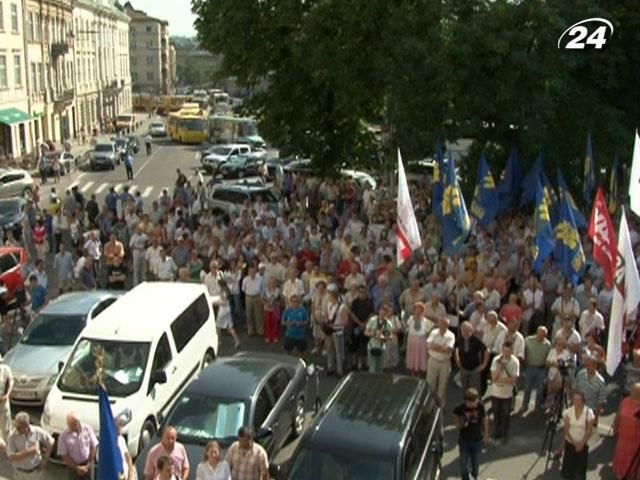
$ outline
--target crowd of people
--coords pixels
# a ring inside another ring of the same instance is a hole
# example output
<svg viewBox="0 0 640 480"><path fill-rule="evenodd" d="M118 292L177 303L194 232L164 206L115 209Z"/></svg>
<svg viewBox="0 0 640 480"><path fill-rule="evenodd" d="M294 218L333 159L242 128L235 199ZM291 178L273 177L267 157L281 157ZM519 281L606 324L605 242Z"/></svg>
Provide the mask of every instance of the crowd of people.
<svg viewBox="0 0 640 480"><path fill-rule="evenodd" d="M486 228L476 227L457 255L442 255L439 219L431 211L428 178L416 179L411 190L424 246L407 263L396 265L395 199L389 189L349 180L288 173L274 187L280 197L277 206L257 197L218 216L208 208L207 185L197 178L192 181L178 169L174 185L147 206L138 192L110 190L101 204L93 195L87 200L77 188L62 192L35 190L33 202L27 206L21 242L6 231L6 244L24 244L34 260L27 273L30 308L36 313L52 295L73 289L130 288L143 281L202 282L214 299L218 329L229 333L236 348L242 348L238 331L305 358L316 355L325 357L327 374L341 376L352 370L405 372L426 379L445 406L448 391L457 383L465 393L465 404L456 413L460 427L466 424L459 415L484 399L491 400L492 432L484 428L484 412L479 418L483 438L507 443L517 392L524 391L519 415L551 415L559 394L567 393L573 412L565 414L565 443L558 451L576 470L576 455L586 455L587 447L575 438L571 425L584 417L595 427L605 410L607 392L604 378L605 340L614 291L604 285L602 269L592 260L589 239L583 241L588 267L577 288L568 283L552 260L547 261L539 276L532 269L535 234L532 215L516 210L507 212ZM463 466L463 478L477 477L477 459ZM627 445L640 445L640 433L627 433ZM632 221L631 238L637 253L640 237ZM479 448L465 448L464 460L478 454ZM578 473L562 473L568 478L584 478L584 468ZM617 478L626 478L614 462ZM44 269L47 262L52 264L50 274Z"/></svg>

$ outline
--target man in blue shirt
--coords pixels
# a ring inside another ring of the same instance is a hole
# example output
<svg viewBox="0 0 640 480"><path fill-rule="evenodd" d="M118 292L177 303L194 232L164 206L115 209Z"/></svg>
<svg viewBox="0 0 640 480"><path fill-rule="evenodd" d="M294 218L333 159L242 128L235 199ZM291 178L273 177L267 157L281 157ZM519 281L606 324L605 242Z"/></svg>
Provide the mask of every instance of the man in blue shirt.
<svg viewBox="0 0 640 480"><path fill-rule="evenodd" d="M105 199L105 203L108 209L114 213L116 216L117 214L117 207L118 197L115 190L115 187L110 187L109 193L106 195Z"/></svg>
<svg viewBox="0 0 640 480"><path fill-rule="evenodd" d="M282 317L282 323L286 328L285 332L284 349L290 354L295 348L297 351L296 355L301 357L306 349L306 328L309 322L309 318L305 308L300 305L300 298L296 293L290 297L290 306L284 310Z"/></svg>
<svg viewBox="0 0 640 480"><path fill-rule="evenodd" d="M37 313L48 303L48 294L47 289L43 286L38 284L38 279L35 274L31 274L29 278L29 292L31 299L31 306L32 312Z"/></svg>

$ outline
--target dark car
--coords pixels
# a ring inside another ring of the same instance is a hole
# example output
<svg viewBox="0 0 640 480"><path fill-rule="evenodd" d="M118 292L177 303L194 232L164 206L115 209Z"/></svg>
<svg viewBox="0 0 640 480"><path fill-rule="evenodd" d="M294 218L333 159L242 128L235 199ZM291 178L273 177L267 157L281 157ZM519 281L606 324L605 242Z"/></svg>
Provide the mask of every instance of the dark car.
<svg viewBox="0 0 640 480"><path fill-rule="evenodd" d="M129 141L127 137L115 137L110 140L115 144L115 146L117 151L116 160L117 163L120 163L122 155L128 152L129 148Z"/></svg>
<svg viewBox="0 0 640 480"><path fill-rule="evenodd" d="M398 375L359 373L351 373L338 385L300 441L286 468L273 468L276 479L303 480L427 480L439 478L440 464L442 453L442 438L440 424L441 408L436 394L432 392L425 380Z"/></svg>
<svg viewBox="0 0 640 480"><path fill-rule="evenodd" d="M223 178L241 178L253 176L259 176L261 173L261 168L263 163L262 159L254 158L250 156L239 156L231 159L219 167L219 172L222 174Z"/></svg>
<svg viewBox="0 0 640 480"><path fill-rule="evenodd" d="M197 464L201 461L206 443L211 440L216 440L224 451L235 441L238 429L242 426L250 426L256 431L256 438L265 449L269 458L273 458L290 438L301 435L304 429L307 388L307 373L305 363L300 359L285 355L256 352L243 352L230 357L220 358L203 370L191 383L177 400L159 430L137 458L136 463L138 478L143 478L144 465L149 449L160 441L162 428L167 425L175 426L179 441L184 444L192 467L190 478L195 478Z"/></svg>
<svg viewBox="0 0 640 480"><path fill-rule="evenodd" d="M128 142L128 146L131 151L135 154L139 153L140 146L140 142L138 137L133 135L130 135L126 137Z"/></svg>
<svg viewBox="0 0 640 480"><path fill-rule="evenodd" d="M19 197L6 199L0 199L0 227L2 231L3 241L6 240L6 231L12 231L16 239L20 239L22 230L22 221L25 215L23 208L25 200Z"/></svg>

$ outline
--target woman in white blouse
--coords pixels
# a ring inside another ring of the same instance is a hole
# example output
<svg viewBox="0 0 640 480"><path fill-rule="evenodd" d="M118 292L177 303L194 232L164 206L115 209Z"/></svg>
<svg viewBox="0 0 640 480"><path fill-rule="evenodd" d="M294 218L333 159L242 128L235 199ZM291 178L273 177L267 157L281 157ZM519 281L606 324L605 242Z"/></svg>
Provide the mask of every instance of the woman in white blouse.
<svg viewBox="0 0 640 480"><path fill-rule="evenodd" d="M555 339L553 347L548 353L546 361L548 370L547 379L547 386L548 392L546 406L548 408L555 404L556 395L562 390L563 384L563 376L559 368L560 364L570 365L574 357L567 347L564 337L559 336ZM565 383L565 388L569 387L568 383ZM567 378L564 379L568 382Z"/></svg>
<svg viewBox="0 0 640 480"><path fill-rule="evenodd" d="M196 480L231 480L231 472L228 463L224 460L220 460L220 449L218 443L214 441L209 441L206 446L203 457L203 461L198 464L196 474Z"/></svg>
<svg viewBox="0 0 640 480"><path fill-rule="evenodd" d="M564 448L564 455L561 473L563 478L573 480L585 480L588 460L588 441L592 433L595 416L593 410L585 405L585 398L583 392L575 391L572 397L572 406L563 412L564 430L565 443Z"/></svg>

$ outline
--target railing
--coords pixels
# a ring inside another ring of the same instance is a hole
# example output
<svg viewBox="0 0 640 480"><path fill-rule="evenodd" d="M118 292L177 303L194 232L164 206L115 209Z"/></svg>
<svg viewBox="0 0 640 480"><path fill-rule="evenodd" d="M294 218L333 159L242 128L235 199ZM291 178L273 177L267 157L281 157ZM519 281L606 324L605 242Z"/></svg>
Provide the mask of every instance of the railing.
<svg viewBox="0 0 640 480"><path fill-rule="evenodd" d="M57 59L57 58L68 53L69 51L69 45L66 43L57 42L59 43L52 43L51 46L51 56L54 63Z"/></svg>

